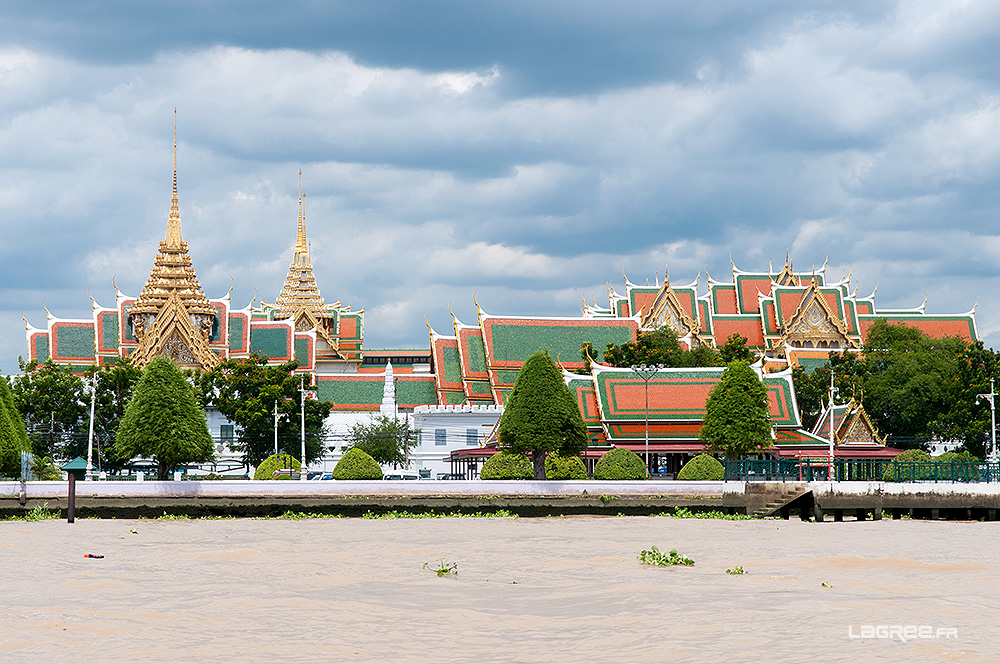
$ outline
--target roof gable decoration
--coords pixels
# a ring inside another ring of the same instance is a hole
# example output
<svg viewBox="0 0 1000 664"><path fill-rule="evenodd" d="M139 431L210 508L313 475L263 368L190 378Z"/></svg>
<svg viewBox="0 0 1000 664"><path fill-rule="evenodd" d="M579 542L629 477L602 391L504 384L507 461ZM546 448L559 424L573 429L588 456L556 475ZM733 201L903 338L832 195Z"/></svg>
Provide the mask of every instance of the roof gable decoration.
<svg viewBox="0 0 1000 664"><path fill-rule="evenodd" d="M200 366L204 368L212 368L219 363L220 357L210 349L208 341L211 331L211 321L202 320L189 313L177 292L171 292L162 308L149 322L148 327L143 325L143 321L135 321L136 336L140 339L139 347L132 356L134 361L141 367L158 355L166 356L181 366Z"/></svg>
<svg viewBox="0 0 1000 664"><path fill-rule="evenodd" d="M819 418L811 433L829 440L831 425L831 416L833 419L833 437L835 445L880 446L886 446L886 438L881 436L867 414L860 398L853 398L846 404L828 406Z"/></svg>
<svg viewBox="0 0 1000 664"><path fill-rule="evenodd" d="M670 327L681 338L690 336L700 341L700 327L693 317L685 310L671 284L665 270L665 280L656 295L649 311L640 311L640 327L644 329L652 329L664 326ZM692 285L697 293L697 278Z"/></svg>
<svg viewBox="0 0 1000 664"><path fill-rule="evenodd" d="M796 309L780 329L784 345L805 348L857 348L861 346L856 339L851 338L845 324L823 296L817 281L813 280L803 294Z"/></svg>

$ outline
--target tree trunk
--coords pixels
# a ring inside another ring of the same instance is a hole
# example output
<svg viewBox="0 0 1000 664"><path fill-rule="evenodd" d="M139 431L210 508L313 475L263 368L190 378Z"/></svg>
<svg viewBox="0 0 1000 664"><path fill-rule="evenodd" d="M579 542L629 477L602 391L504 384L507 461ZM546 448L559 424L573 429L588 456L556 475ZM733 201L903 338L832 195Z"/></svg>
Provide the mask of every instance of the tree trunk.
<svg viewBox="0 0 1000 664"><path fill-rule="evenodd" d="M539 450L534 450L531 455L532 457L534 477L535 480L545 480L546 478L544 464L545 464L546 452Z"/></svg>
<svg viewBox="0 0 1000 664"><path fill-rule="evenodd" d="M169 469L167 464L165 460L157 460L157 479L160 481L167 481L169 478Z"/></svg>

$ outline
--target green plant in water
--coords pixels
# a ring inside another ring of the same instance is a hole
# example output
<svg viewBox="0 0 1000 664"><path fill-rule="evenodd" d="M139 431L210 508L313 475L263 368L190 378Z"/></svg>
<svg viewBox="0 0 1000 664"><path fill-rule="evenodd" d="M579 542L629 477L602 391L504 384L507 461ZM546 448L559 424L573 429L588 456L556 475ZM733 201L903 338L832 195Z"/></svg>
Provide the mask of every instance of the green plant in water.
<svg viewBox="0 0 1000 664"><path fill-rule="evenodd" d="M165 512L160 516L155 518L162 520L189 520L192 518L188 515L184 514L169 514Z"/></svg>
<svg viewBox="0 0 1000 664"><path fill-rule="evenodd" d="M737 566L730 569L725 570L727 574L734 575L742 575L747 573L741 566Z"/></svg>
<svg viewBox="0 0 1000 664"><path fill-rule="evenodd" d="M343 515L337 514L327 514L312 512L296 512L289 510L276 517L277 519L290 520L317 519L343 518Z"/></svg>
<svg viewBox="0 0 1000 664"><path fill-rule="evenodd" d="M431 567L430 563L425 562L422 569L429 569L437 574L438 577L458 576L457 563L449 563L443 558L438 559L436 567Z"/></svg>
<svg viewBox="0 0 1000 664"><path fill-rule="evenodd" d="M705 519L728 520L750 520L754 518L744 514L726 514L718 510L714 510L702 512L694 512L685 507L675 507L673 513L665 512L656 516L671 516L675 518L688 518Z"/></svg>
<svg viewBox="0 0 1000 664"><path fill-rule="evenodd" d="M643 564L662 566L693 566L695 562L691 559L678 554L676 549L672 549L667 553L661 552L656 545L652 545L651 550L642 550L636 558Z"/></svg>
<svg viewBox="0 0 1000 664"><path fill-rule="evenodd" d="M517 514L508 510L502 509L490 512L460 513L462 512L438 513L433 511L423 512L414 512L390 510L390 511L379 513L368 511L362 515L362 519L420 519L443 518L512 518L517 517Z"/></svg>
<svg viewBox="0 0 1000 664"><path fill-rule="evenodd" d="M615 500L617 500L617 496L603 494L598 497L603 504L607 504Z"/></svg>

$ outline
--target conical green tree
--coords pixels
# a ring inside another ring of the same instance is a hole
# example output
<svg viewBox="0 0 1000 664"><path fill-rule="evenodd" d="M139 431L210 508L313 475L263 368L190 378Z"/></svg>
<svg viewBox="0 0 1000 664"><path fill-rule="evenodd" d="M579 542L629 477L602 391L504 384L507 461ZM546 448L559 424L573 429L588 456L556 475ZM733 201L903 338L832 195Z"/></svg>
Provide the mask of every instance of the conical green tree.
<svg viewBox="0 0 1000 664"><path fill-rule="evenodd" d="M20 477L20 452L27 451L31 449L24 424L19 412L15 407L12 394L6 379L0 375L0 476L13 477Z"/></svg>
<svg viewBox="0 0 1000 664"><path fill-rule="evenodd" d="M766 388L747 361L737 361L730 364L723 373L720 381L712 391L706 405L706 411L701 430L701 438L706 444L707 449L723 453L728 459L737 459L768 449L773 443Z"/></svg>
<svg viewBox="0 0 1000 664"><path fill-rule="evenodd" d="M579 408L560 371L546 351L538 351L528 358L518 375L515 384L504 405L505 410L498 427L497 434L500 446L507 451L531 454L535 479L542 480L546 479L544 463L547 453L556 451L567 455L579 453L587 444L587 432Z"/></svg>
<svg viewBox="0 0 1000 664"><path fill-rule="evenodd" d="M152 360L144 370L117 432L115 446L117 455L122 458L147 457L155 459L158 467L157 476L158 480L166 480L171 468L183 463L212 461L214 457L214 444L209 432L204 414L197 404L193 389L176 365L170 360L161 356Z"/></svg>

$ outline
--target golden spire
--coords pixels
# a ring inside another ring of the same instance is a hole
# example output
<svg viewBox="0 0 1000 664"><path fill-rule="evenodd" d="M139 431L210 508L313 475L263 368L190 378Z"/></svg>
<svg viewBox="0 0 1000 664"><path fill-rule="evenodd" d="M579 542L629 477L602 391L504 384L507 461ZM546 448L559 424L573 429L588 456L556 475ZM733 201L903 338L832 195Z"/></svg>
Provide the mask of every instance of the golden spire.
<svg viewBox="0 0 1000 664"><path fill-rule="evenodd" d="M302 191L302 172L299 168L299 207L298 226L295 250L284 285L275 303L276 310L275 319L293 318L296 331L316 330L320 338L336 352L339 341L335 335L335 315L325 302L316 284L309 256L308 243L305 231L304 195Z"/></svg>
<svg viewBox="0 0 1000 664"><path fill-rule="evenodd" d="M177 163L176 113L175 108L174 135L174 159L171 208L168 220L166 236L160 243L150 276L139 296L128 311L129 320L139 345L132 357L140 367L157 355L165 355L184 366L212 367L219 362L219 356L209 348L210 338L219 314L202 290L193 267L187 244L182 239L178 200Z"/></svg>
<svg viewBox="0 0 1000 664"><path fill-rule="evenodd" d="M308 245L305 230L305 224L304 201L302 189L302 172L300 167L298 174L299 176L299 212L298 225L294 264L301 265L307 265L309 261L308 252Z"/></svg>
<svg viewBox="0 0 1000 664"><path fill-rule="evenodd" d="M166 244L171 247L180 247L183 242L181 230L181 222L179 212L178 190L177 179L177 110L175 106L174 113L174 131L173 154L173 175L171 205L165 240Z"/></svg>

